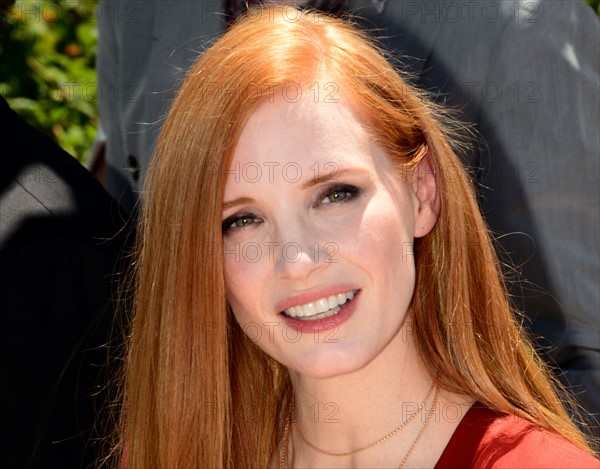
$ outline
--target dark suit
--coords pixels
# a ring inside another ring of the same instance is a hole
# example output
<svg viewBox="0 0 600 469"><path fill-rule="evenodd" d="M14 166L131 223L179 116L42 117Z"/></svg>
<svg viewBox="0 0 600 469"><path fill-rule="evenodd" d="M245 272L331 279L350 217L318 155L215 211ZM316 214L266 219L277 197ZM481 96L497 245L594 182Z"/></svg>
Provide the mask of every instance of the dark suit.
<svg viewBox="0 0 600 469"><path fill-rule="evenodd" d="M0 165L0 353L2 436L0 440L0 453L3 467L48 467L65 468L88 466L100 456L99 443L92 440L96 410L103 405L104 392L102 385L108 383L106 345L109 340L109 329L113 322L113 308L110 300L117 286L116 260L124 243L123 221L116 203L89 172L47 137L23 122L0 97L0 119L2 130Z"/></svg>

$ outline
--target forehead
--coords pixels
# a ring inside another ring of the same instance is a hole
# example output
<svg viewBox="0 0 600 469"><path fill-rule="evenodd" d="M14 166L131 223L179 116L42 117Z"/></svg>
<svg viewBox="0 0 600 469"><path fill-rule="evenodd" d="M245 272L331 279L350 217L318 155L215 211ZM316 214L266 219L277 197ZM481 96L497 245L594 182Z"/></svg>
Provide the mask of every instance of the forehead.
<svg viewBox="0 0 600 469"><path fill-rule="evenodd" d="M244 196L260 197L273 191L281 193L289 188L303 187L305 183L324 177L340 175L347 171L369 175L370 179L397 189L396 171L389 155L361 122L353 108L342 101L331 103L315 102L312 97L296 102L289 102L284 99L263 102L249 117L236 144L231 163L226 176L225 193L227 199Z"/></svg>
<svg viewBox="0 0 600 469"><path fill-rule="evenodd" d="M321 160L333 157L344 159L348 156L360 153L368 154L371 138L351 107L341 98L331 102L317 99L309 89L299 101L293 101L277 95L273 100L263 101L250 116L242 130L233 155L233 162L243 163L252 161L257 162L275 159L276 161L293 160L300 164L307 159Z"/></svg>

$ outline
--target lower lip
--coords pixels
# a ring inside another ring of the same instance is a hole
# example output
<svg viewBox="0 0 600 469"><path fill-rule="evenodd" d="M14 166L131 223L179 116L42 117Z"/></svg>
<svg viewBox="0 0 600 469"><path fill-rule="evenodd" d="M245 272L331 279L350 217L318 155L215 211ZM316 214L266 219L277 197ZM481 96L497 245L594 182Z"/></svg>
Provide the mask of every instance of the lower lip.
<svg viewBox="0 0 600 469"><path fill-rule="evenodd" d="M288 326L303 333L311 333L316 334L320 332L333 329L336 330L343 323L347 321L356 309L357 300L361 292L359 291L354 296L338 313L333 316L317 320L298 320L281 314Z"/></svg>

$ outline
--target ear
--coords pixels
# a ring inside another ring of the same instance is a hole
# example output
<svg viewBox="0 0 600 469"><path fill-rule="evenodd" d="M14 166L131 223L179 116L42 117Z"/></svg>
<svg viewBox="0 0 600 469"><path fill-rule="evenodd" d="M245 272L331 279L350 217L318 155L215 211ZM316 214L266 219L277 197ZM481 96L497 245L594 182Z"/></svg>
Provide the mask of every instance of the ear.
<svg viewBox="0 0 600 469"><path fill-rule="evenodd" d="M423 237L429 233L433 228L439 216L441 203L438 188L436 173L436 167L430 150L428 148L425 154L415 169L413 175L412 188L415 198L415 230L414 234L415 238Z"/></svg>

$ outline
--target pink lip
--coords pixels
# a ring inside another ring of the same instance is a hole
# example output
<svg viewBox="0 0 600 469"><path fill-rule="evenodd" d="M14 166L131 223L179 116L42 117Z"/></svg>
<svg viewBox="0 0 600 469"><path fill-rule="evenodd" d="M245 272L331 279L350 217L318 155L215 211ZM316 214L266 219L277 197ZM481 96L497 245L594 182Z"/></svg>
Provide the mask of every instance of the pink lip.
<svg viewBox="0 0 600 469"><path fill-rule="evenodd" d="M281 315L289 327L300 331L303 333L316 333L332 329L336 329L343 323L350 318L356 308L357 302L361 292L360 289L351 300L335 315L327 318L316 320L302 320L291 318L281 313ZM340 293L351 290L352 289L339 291ZM326 295L319 296L315 299L321 298ZM296 304L306 304L304 303L293 303Z"/></svg>
<svg viewBox="0 0 600 469"><path fill-rule="evenodd" d="M296 295L287 298L279 302L276 306L277 313L283 312L293 306L303 305L309 303L314 302L322 298L326 298L330 296L351 291L358 290L357 286L343 285L334 285L336 286L318 288Z"/></svg>

